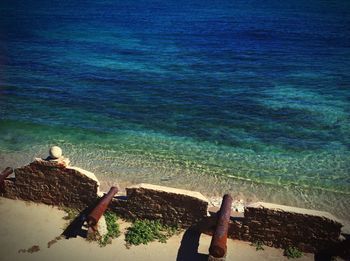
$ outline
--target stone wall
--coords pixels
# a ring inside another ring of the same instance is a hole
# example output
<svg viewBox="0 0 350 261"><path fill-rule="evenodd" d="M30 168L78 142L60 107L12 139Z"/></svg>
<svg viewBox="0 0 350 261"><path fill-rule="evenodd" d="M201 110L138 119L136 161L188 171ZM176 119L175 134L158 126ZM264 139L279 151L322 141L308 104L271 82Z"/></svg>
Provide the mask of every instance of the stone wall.
<svg viewBox="0 0 350 261"><path fill-rule="evenodd" d="M342 243L341 230L342 224L333 216L326 212L317 211L280 205L260 202L245 207L244 215L241 215L236 212L232 212L229 228L228 237L230 238L252 242L259 241L265 245L280 248L286 248L290 246L294 246L305 252L322 253L339 253ZM216 215L215 211L211 211L211 216L201 222L197 227L200 231L208 234L212 234L214 230L216 221Z"/></svg>
<svg viewBox="0 0 350 261"><path fill-rule="evenodd" d="M245 233L249 235L249 241L260 241L269 246L284 248L290 246L295 246L306 252L320 252L339 242L342 224L333 216L326 212L298 208L260 202L248 206L245 210L245 219L242 228L247 230Z"/></svg>
<svg viewBox="0 0 350 261"><path fill-rule="evenodd" d="M166 187L147 184L141 184L126 188L127 194L126 200L122 198L114 199L111 205L111 209L126 218L131 219L157 219L168 225L178 225L185 228L190 226L198 222L207 216L208 202L206 198L201 193L190 191Z"/></svg>
<svg viewBox="0 0 350 261"><path fill-rule="evenodd" d="M228 234L229 238L253 242L259 241L265 245L280 248L286 248L290 246L296 247L305 252L321 253L326 252L339 252L340 246L343 244L341 238L341 230L342 224L333 216L326 212L305 209L260 202L246 206L244 214L232 211ZM146 184L139 185L127 188L127 196L115 198L110 205L111 210L128 219L159 219L164 223L172 225L177 224L184 228L191 227L209 235L213 234L216 224L216 217L218 209L209 208L210 215L207 215L208 211L208 203L205 197L197 192L188 191Z"/></svg>
<svg viewBox="0 0 350 261"><path fill-rule="evenodd" d="M341 242L341 223L329 213L260 202L245 207L244 215L236 212L232 212L228 233L230 238L253 242L259 241L266 245L281 248L285 248L289 246L295 246L305 252L342 252L349 256L349 240ZM7 178L0 190L1 195L10 198L16 198L53 205L84 208L95 203L101 195L99 191L99 183L94 174L75 167L69 167L65 161L46 160L38 159L28 165L14 170L15 177ZM178 225L183 228L193 227L205 233L212 234L215 228L216 222L215 216L218 209L211 211L211 215L208 215L208 201L201 193L178 189L147 184L140 184L126 188L126 196L115 197L110 204L109 208L123 217L129 219L157 219L168 225Z"/></svg>
<svg viewBox="0 0 350 261"><path fill-rule="evenodd" d="M14 170L15 176L14 178L5 179L4 185L1 192L2 196L14 199L18 198L23 200L43 203L51 205L67 206L70 207L83 208L95 202L98 197L98 193L99 183L94 174L90 172L74 167L68 167L64 161L55 161L36 159L35 161L26 166Z"/></svg>

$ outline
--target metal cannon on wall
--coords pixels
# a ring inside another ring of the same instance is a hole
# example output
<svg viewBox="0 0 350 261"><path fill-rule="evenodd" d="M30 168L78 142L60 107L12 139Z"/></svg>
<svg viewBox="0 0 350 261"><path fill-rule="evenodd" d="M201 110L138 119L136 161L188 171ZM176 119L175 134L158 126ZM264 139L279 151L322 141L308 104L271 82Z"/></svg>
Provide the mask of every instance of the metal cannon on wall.
<svg viewBox="0 0 350 261"><path fill-rule="evenodd" d="M91 232L95 232L97 228L96 227L98 222L108 207L114 196L118 191L117 187L111 187L108 193L104 196L102 198L92 211L88 214L86 221L87 221L87 225L90 231L87 233Z"/></svg>
<svg viewBox="0 0 350 261"><path fill-rule="evenodd" d="M86 237L90 237L90 235L93 239L95 234L98 230L97 225L100 219L108 207L114 196L119 190L115 187L111 187L108 193L102 197L99 201L95 206L89 207L82 211L71 223L65 230L62 235L68 238L79 236ZM81 228L87 226L88 230L87 231Z"/></svg>
<svg viewBox="0 0 350 261"><path fill-rule="evenodd" d="M224 195L222 203L218 214L215 232L214 232L210 246L209 251L209 256L208 260L214 261L215 260L224 260L226 256L227 250L227 237L229 225L229 222L231 214L231 208L233 200L231 195L227 194Z"/></svg>

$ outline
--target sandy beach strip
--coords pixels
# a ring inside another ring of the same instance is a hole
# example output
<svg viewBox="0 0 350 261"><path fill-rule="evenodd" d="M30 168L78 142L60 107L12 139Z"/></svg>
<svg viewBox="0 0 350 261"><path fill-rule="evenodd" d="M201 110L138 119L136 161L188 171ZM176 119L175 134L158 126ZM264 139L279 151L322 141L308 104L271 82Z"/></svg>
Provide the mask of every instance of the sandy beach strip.
<svg viewBox="0 0 350 261"><path fill-rule="evenodd" d="M192 260L207 260L208 249L211 241L211 237L203 234L199 236L185 231L170 238L165 244L157 242L152 242L147 245L133 246L129 249L126 248L123 234L118 238L113 240L111 244L101 248L96 242L91 243L80 237L68 239L62 239L57 241L48 248L48 243L61 234L66 226L66 221L62 218L67 214L58 208L45 205L25 202L18 200L13 200L0 198L0 243L1 247L0 254L2 261L8 261L33 260L37 261L46 260L54 261L63 260L136 260L175 260L179 261ZM249 242L228 239L228 251L226 260L288 260L283 254L283 249L276 249L264 246L264 251L256 251L255 247L251 246ZM313 254L305 254L300 260L314 260ZM34 251L37 247L31 248L38 245L41 250L31 253L22 251L32 248ZM121 230L125 230L130 224L120 221Z"/></svg>

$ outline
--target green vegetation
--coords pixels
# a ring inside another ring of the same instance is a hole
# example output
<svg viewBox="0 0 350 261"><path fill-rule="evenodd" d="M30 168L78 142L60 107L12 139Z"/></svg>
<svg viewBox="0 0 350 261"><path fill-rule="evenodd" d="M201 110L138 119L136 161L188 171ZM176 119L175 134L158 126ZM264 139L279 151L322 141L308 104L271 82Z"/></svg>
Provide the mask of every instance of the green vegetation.
<svg viewBox="0 0 350 261"><path fill-rule="evenodd" d="M161 224L158 220L154 221L148 220L136 220L128 230L125 236L125 241L127 242L127 246L134 245L146 244L153 241L158 240L159 242L166 243L166 240L176 233L179 229L176 227L172 227Z"/></svg>
<svg viewBox="0 0 350 261"><path fill-rule="evenodd" d="M256 251L264 250L263 245L263 243L262 242L258 240L259 241L256 241L252 243L251 242L251 246L254 246L256 249Z"/></svg>
<svg viewBox="0 0 350 261"><path fill-rule="evenodd" d="M72 221L80 214L80 210L78 209L66 207L64 207L61 209L67 213L67 216L63 217L63 219L71 222Z"/></svg>
<svg viewBox="0 0 350 261"><path fill-rule="evenodd" d="M110 211L106 211L104 214L105 219L107 227L107 234L101 237L100 236L99 243L101 247L105 246L109 243L111 243L111 239L119 237L121 233L120 234L120 229L118 224L117 222L118 218L116 214Z"/></svg>
<svg viewBox="0 0 350 261"><path fill-rule="evenodd" d="M284 252L285 253L283 254L289 258L299 258L303 256L303 252L301 252L298 248L294 247L289 246L291 247L286 248Z"/></svg>
<svg viewBox="0 0 350 261"><path fill-rule="evenodd" d="M100 236L98 232L98 230L96 233L88 235L87 240L90 241L98 241L101 247L105 246L109 243L111 243L111 239L116 238L121 234L120 231L119 226L117 222L118 218L116 214L110 211L106 211L104 214L108 232L104 236ZM64 208L60 208L67 213L67 216L63 217L63 219L68 221L68 223L70 223L79 215L81 211L78 209L63 207Z"/></svg>

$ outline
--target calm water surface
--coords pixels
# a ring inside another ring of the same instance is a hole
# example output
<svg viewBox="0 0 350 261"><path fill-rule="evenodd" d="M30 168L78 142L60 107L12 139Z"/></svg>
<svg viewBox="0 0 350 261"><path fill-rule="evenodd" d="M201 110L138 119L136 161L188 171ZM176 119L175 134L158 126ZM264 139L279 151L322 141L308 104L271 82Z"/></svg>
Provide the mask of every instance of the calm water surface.
<svg viewBox="0 0 350 261"><path fill-rule="evenodd" d="M219 194L228 191L247 200L263 200L331 211L342 218L350 219L350 2L346 1L177 1L20 1L2 0L0 4L0 167L17 166L30 162L34 156L46 156L49 145L58 144L74 164L94 171L100 179L116 180L122 183L148 182L199 190L208 195Z"/></svg>

